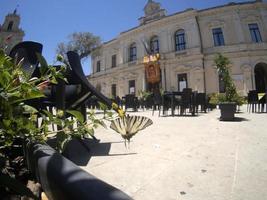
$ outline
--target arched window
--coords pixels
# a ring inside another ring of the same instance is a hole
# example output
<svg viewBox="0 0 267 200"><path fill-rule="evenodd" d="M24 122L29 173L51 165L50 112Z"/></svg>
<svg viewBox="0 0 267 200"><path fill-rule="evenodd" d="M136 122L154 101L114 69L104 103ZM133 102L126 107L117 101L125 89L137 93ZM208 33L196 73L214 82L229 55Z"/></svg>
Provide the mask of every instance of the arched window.
<svg viewBox="0 0 267 200"><path fill-rule="evenodd" d="M175 50L178 51L185 50L186 48L185 33L183 29L176 31L175 34Z"/></svg>
<svg viewBox="0 0 267 200"><path fill-rule="evenodd" d="M137 52L136 43L132 43L129 48L129 61L133 61L137 59Z"/></svg>
<svg viewBox="0 0 267 200"><path fill-rule="evenodd" d="M13 21L10 21L7 28L7 31L11 31L13 26Z"/></svg>
<svg viewBox="0 0 267 200"><path fill-rule="evenodd" d="M159 53L159 41L157 36L155 36L151 38L150 43L150 47L151 53L155 53L153 54L158 53Z"/></svg>

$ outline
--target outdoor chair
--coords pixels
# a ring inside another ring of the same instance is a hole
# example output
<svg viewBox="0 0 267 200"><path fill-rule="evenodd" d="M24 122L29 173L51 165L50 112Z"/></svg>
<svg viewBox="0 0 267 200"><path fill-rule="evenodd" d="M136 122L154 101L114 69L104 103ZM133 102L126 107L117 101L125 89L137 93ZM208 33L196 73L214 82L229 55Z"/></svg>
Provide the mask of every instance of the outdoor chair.
<svg viewBox="0 0 267 200"><path fill-rule="evenodd" d="M259 97L258 101L259 105L259 112L267 112L267 92L266 92L262 94L264 96L261 97L257 96Z"/></svg>
<svg viewBox="0 0 267 200"><path fill-rule="evenodd" d="M193 106L192 103L192 89L190 88L184 88L182 94L181 101L179 102L180 110L180 115L186 114L186 110L189 109L189 112L191 112L193 108L191 107Z"/></svg>
<svg viewBox="0 0 267 200"><path fill-rule="evenodd" d="M169 96L165 94L169 92L164 92L163 96L162 97L162 111L163 115L166 115L166 113L171 107L172 100L170 96Z"/></svg>
<svg viewBox="0 0 267 200"><path fill-rule="evenodd" d="M152 108L154 103L153 96L153 94L150 94L150 96L149 94L145 100L144 105L145 103L145 108L148 109Z"/></svg>
<svg viewBox="0 0 267 200"><path fill-rule="evenodd" d="M124 97L125 105L125 110L129 109L127 108L131 108L134 110L132 111L137 111L138 105L138 101L137 96L136 98L134 94L128 94Z"/></svg>
<svg viewBox="0 0 267 200"><path fill-rule="evenodd" d="M200 111L203 112L205 112L206 114L207 110L207 102L206 93L196 93L196 108L197 112L200 106Z"/></svg>
<svg viewBox="0 0 267 200"><path fill-rule="evenodd" d="M121 107L122 107L122 99L118 96L116 96L114 100L117 105Z"/></svg>
<svg viewBox="0 0 267 200"><path fill-rule="evenodd" d="M153 102L152 111L152 115L154 115L154 112L157 108L159 112L159 115L160 117L160 113L162 105L162 98L160 93L154 93L153 96Z"/></svg>
<svg viewBox="0 0 267 200"><path fill-rule="evenodd" d="M259 107L259 103L257 91L255 90L251 90L250 92L249 90L248 97L247 111L249 112L253 111L251 112L257 112L257 107Z"/></svg>
<svg viewBox="0 0 267 200"><path fill-rule="evenodd" d="M86 103L87 107L87 108L92 109L98 109L99 107L97 98L94 96L92 96L92 97L88 99Z"/></svg>

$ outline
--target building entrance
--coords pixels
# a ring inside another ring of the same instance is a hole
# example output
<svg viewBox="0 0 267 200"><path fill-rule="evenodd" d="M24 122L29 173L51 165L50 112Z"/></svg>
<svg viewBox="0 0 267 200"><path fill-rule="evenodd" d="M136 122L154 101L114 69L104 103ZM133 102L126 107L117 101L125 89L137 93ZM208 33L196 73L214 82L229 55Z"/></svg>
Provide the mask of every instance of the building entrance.
<svg viewBox="0 0 267 200"><path fill-rule="evenodd" d="M267 64L265 63L258 63L255 67L254 71L255 77L255 83L256 89L258 93L263 93L267 92Z"/></svg>

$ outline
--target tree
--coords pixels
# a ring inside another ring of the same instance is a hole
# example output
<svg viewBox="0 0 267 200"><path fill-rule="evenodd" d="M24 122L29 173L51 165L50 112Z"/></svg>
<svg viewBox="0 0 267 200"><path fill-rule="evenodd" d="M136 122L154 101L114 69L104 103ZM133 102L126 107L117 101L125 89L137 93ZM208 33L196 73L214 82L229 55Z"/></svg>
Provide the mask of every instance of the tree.
<svg viewBox="0 0 267 200"><path fill-rule="evenodd" d="M66 43L62 43L64 42L59 43L57 47L56 53L59 54L63 55L65 58L67 51L76 51L79 55L81 60L83 60L85 59L91 54L100 48L101 42L101 41L100 37L96 36L89 32L75 32L70 35L69 36L69 41Z"/></svg>
<svg viewBox="0 0 267 200"><path fill-rule="evenodd" d="M236 88L231 77L230 72L229 66L230 62L229 59L221 54L217 54L215 59L214 61L216 65L218 71L222 76L223 81L225 85L225 100L229 102L233 101L237 93L236 90Z"/></svg>

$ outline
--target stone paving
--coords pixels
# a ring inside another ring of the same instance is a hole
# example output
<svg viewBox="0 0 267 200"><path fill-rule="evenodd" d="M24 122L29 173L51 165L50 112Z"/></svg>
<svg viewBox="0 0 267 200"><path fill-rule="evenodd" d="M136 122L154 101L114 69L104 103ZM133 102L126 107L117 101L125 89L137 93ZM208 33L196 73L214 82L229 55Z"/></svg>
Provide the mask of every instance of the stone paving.
<svg viewBox="0 0 267 200"><path fill-rule="evenodd" d="M124 143L120 136L111 129L98 128L95 136L100 139L99 143L90 144L91 152L80 165L85 170L108 183L120 189L137 200L267 200L267 114L247 113L245 105L237 115L238 120L234 122L222 122L218 120L220 110L214 110L206 114L201 112L197 117L188 116L184 117L177 116L173 117L158 117L158 111L152 117L152 111L140 111L132 114L147 116L153 120L153 125L142 131L133 138L129 149L125 148ZM77 159L84 159L85 154L77 151Z"/></svg>

